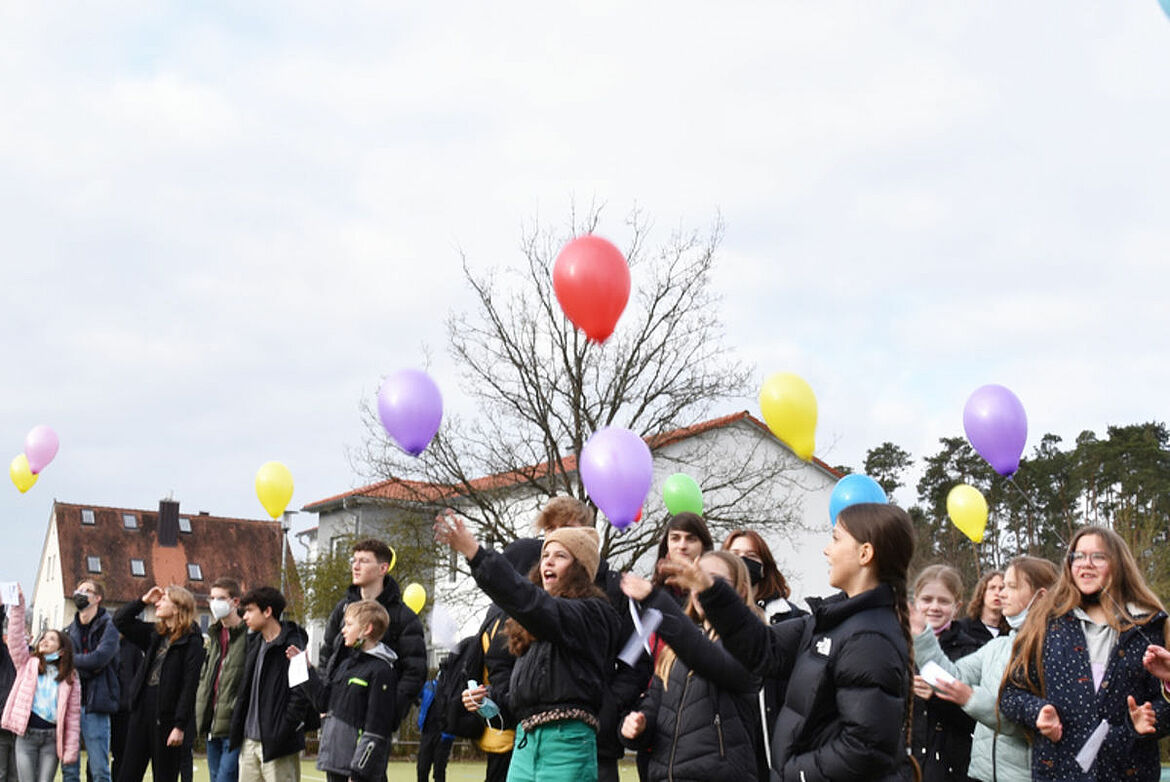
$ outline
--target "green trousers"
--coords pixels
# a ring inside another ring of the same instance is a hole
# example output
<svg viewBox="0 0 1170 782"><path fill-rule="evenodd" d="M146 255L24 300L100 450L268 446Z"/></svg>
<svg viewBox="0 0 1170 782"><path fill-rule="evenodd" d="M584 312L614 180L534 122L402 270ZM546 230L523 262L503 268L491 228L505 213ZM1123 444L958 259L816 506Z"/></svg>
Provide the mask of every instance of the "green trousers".
<svg viewBox="0 0 1170 782"><path fill-rule="evenodd" d="M578 720L569 720L538 726L528 733L518 726L507 782L597 782L597 757L596 734L590 726Z"/></svg>

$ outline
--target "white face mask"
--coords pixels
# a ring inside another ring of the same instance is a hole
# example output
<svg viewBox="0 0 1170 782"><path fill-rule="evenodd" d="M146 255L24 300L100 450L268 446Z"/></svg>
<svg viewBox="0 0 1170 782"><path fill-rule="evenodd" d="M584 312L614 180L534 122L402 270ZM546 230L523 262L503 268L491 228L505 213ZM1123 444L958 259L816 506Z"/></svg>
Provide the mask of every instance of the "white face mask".
<svg viewBox="0 0 1170 782"><path fill-rule="evenodd" d="M1027 605L1020 613L1013 616L1009 616L1005 615L1004 617L1012 630L1018 630L1022 625L1026 619L1030 608L1035 601L1039 594L1039 591L1035 592Z"/></svg>
<svg viewBox="0 0 1170 782"><path fill-rule="evenodd" d="M221 620L229 614L231 610L231 601L223 599L211 599L209 603L211 615L217 620Z"/></svg>

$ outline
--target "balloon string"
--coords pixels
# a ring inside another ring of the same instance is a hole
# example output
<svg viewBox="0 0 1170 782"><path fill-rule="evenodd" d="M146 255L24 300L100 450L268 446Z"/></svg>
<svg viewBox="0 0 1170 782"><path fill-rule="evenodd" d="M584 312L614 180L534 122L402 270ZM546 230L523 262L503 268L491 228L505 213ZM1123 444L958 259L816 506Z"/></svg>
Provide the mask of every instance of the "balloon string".
<svg viewBox="0 0 1170 782"><path fill-rule="evenodd" d="M1032 499L1016 482L1013 476L1008 478L1008 482L1022 495L1032 509L1038 511L1040 509Z"/></svg>

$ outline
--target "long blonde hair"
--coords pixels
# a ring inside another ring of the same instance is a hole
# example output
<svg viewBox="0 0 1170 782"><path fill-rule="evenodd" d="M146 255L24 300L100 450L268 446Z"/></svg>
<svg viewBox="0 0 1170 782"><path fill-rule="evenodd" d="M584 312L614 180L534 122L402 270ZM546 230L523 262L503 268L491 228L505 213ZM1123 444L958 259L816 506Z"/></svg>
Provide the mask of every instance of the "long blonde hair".
<svg viewBox="0 0 1170 782"><path fill-rule="evenodd" d="M1147 623L1157 612L1165 610L1161 601L1148 586L1131 552L1123 539L1112 530L1097 526L1086 526L1077 531L1071 540L1062 564L1056 586L1030 611L1013 644L1012 657L1006 670L1004 681L1044 697L1046 685L1042 662L1044 643L1049 621L1083 605L1083 597L1072 576L1071 557L1081 539L1094 534L1101 539L1109 558L1109 575L1101 590L1107 623L1119 633ZM1170 639L1170 622L1164 626L1164 638ZM1130 603L1137 607L1136 616L1130 613Z"/></svg>
<svg viewBox="0 0 1170 782"><path fill-rule="evenodd" d="M183 587L176 585L172 585L165 588L165 594L175 608L175 614L165 619L159 618L155 626L159 635L167 636L172 643L190 631L195 620L196 612L195 602L192 593Z"/></svg>
<svg viewBox="0 0 1170 782"><path fill-rule="evenodd" d="M723 562L732 575L731 586L758 619L763 622L763 613L752 599L750 579L746 566L740 558L729 551L709 551L702 555L699 561L715 558ZM655 674L662 680L664 690L668 688L670 672L677 658L672 648L664 646L659 654L655 668ZM714 640L719 636L707 620L701 617L697 609L697 597L692 593L688 599L686 614L695 622L701 624L709 639Z"/></svg>

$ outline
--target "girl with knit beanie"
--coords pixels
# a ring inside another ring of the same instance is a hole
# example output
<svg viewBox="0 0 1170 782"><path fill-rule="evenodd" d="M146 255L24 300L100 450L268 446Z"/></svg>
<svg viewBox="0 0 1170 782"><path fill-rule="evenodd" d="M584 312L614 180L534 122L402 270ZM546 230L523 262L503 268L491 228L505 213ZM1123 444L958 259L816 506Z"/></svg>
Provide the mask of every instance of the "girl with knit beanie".
<svg viewBox="0 0 1170 782"><path fill-rule="evenodd" d="M603 691L620 642L619 617L594 582L600 561L599 536L593 527L562 527L545 536L539 561L525 580L502 555L481 545L458 517L446 514L435 521L436 540L465 555L479 587L511 617L505 625L511 651L517 657L511 680L510 708L519 721L507 782L585 782L597 779L597 729ZM482 698L482 687L464 693L465 702Z"/></svg>

